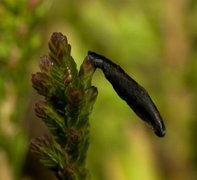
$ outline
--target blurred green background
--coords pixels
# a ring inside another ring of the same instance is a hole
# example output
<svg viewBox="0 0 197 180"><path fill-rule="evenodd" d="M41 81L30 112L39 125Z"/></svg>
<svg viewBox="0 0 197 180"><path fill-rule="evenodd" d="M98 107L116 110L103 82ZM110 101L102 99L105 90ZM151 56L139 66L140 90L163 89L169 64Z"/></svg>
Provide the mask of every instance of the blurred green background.
<svg viewBox="0 0 197 180"><path fill-rule="evenodd" d="M31 74L38 70L39 57L48 52L47 43L53 31L61 32L66 35L72 47L72 54L79 68L89 49L104 55L118 64L135 79L146 88L159 108L166 125L167 132L165 138L158 138L153 133L132 111L117 95L99 70L94 74L93 83L100 91L90 119L91 127L91 143L88 155L87 166L91 173L91 180L197 180L197 112L196 108L197 102L197 17L197 0L191 0L107 0L80 0L0 0L0 7L0 180L7 180L54 179L53 175L40 164L36 158L31 155L28 150L29 142L31 138L48 132L39 119L34 116L34 104L39 98L31 87Z"/></svg>

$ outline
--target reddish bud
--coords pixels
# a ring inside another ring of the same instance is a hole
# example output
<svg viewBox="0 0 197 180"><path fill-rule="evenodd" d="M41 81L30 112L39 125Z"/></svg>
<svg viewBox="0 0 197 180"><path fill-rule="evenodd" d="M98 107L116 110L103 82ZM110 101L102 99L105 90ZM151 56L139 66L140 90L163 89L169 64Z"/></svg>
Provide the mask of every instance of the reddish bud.
<svg viewBox="0 0 197 180"><path fill-rule="evenodd" d="M68 139L69 143L74 144L72 145L76 145L79 144L81 137L79 131L75 129L70 129L68 135Z"/></svg>
<svg viewBox="0 0 197 180"><path fill-rule="evenodd" d="M51 60L49 56L44 56L40 58L40 65L39 63L40 67L40 70L43 72L48 72L51 68L53 66L53 62Z"/></svg>
<svg viewBox="0 0 197 180"><path fill-rule="evenodd" d="M39 94L46 96L48 95L46 94L48 94L50 90L52 85L51 80L51 78L47 75L45 73L37 72L36 74L32 74L32 83L33 87L37 90Z"/></svg>
<svg viewBox="0 0 197 180"><path fill-rule="evenodd" d="M42 118L46 118L47 114L46 116L46 102L42 101L41 101L35 104L35 112L37 117Z"/></svg>
<svg viewBox="0 0 197 180"><path fill-rule="evenodd" d="M88 88L91 84L91 80L93 75L95 71L95 67L92 63L89 57L88 56L84 59L83 63L80 68L79 75L79 76L84 87L84 89Z"/></svg>
<svg viewBox="0 0 197 180"><path fill-rule="evenodd" d="M94 73L95 69L95 68L91 61L89 57L87 56L84 60L82 66L81 64L80 72L79 73L80 77L85 78L90 76Z"/></svg>
<svg viewBox="0 0 197 180"><path fill-rule="evenodd" d="M58 32L54 32L51 37L51 39L48 45L49 45L50 53L51 51L50 55L54 61L55 62L59 64L60 64L63 59L64 55L65 57L65 52L68 53L70 53L70 45L68 45L67 39L62 33Z"/></svg>
<svg viewBox="0 0 197 180"><path fill-rule="evenodd" d="M82 93L80 89L74 88L70 90L68 95L68 99L69 103L75 105L79 105L80 101L81 103L82 97Z"/></svg>
<svg viewBox="0 0 197 180"><path fill-rule="evenodd" d="M31 140L30 149L31 151L37 154L42 155L43 153L42 154L42 149L43 145L45 147L50 147L50 138L47 136L41 136L39 137L34 138Z"/></svg>
<svg viewBox="0 0 197 180"><path fill-rule="evenodd" d="M64 168L63 177L66 177L68 179L76 179L75 174L76 174L76 170L73 166L69 165L70 166L66 165Z"/></svg>
<svg viewBox="0 0 197 180"><path fill-rule="evenodd" d="M51 42L55 45L62 42L66 40L67 41L65 36L60 32L54 32L51 37Z"/></svg>

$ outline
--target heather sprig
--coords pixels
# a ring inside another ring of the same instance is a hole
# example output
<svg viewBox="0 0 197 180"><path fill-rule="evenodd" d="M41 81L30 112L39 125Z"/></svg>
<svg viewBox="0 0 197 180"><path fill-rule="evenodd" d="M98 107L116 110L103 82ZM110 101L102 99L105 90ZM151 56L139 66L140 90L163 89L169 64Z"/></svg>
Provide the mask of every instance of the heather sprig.
<svg viewBox="0 0 197 180"><path fill-rule="evenodd" d="M85 160L89 144L89 116L96 99L98 93L97 88L91 85L91 80L95 69L87 57L85 59L78 73L76 66L76 64L71 55L71 47L66 38L63 34L55 32L53 33L49 42L49 54L40 58L40 71L32 75L32 84L39 94L45 97L43 101L36 103L35 108L35 113L45 124L48 128L51 134L51 137L45 136L34 138L31 142L31 150L35 153L39 155L40 160L45 166L54 171L58 179L67 180L81 179L86 179L88 175L85 165Z"/></svg>

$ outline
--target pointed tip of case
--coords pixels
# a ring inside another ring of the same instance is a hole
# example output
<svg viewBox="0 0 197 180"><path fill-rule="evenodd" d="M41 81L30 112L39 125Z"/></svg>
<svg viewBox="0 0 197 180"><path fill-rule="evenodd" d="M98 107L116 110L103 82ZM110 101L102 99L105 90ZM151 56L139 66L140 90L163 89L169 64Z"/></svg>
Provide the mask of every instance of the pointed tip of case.
<svg viewBox="0 0 197 180"><path fill-rule="evenodd" d="M165 130L161 130L159 131L155 131L155 134L159 137L164 137L166 133L166 131Z"/></svg>

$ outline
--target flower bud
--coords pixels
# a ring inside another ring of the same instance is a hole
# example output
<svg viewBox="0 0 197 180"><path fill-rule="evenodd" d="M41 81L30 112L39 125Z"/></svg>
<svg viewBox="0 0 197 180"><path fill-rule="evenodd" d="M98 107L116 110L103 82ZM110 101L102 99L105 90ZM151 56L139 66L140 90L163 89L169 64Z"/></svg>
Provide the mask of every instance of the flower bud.
<svg viewBox="0 0 197 180"><path fill-rule="evenodd" d="M43 119L47 117L46 108L46 102L42 101L41 101L35 104L35 110L36 116Z"/></svg>
<svg viewBox="0 0 197 180"><path fill-rule="evenodd" d="M84 60L83 63L80 68L79 75L79 76L84 87L85 90L88 86L90 86L90 84L91 80L96 68L95 67L92 63L88 55Z"/></svg>
<svg viewBox="0 0 197 180"><path fill-rule="evenodd" d="M38 72L34 74L32 74L32 85L38 92L40 94L44 96L47 96L48 94L51 89L52 85L51 78L47 75L44 73Z"/></svg>
<svg viewBox="0 0 197 180"><path fill-rule="evenodd" d="M71 89L68 93L68 102L73 105L77 105L77 107L80 103L82 99L82 95L83 97L81 90L76 88Z"/></svg>
<svg viewBox="0 0 197 180"><path fill-rule="evenodd" d="M53 62L51 60L49 56L44 56L40 58L40 65L39 63L40 67L40 70L43 72L49 72L52 66L53 66Z"/></svg>
<svg viewBox="0 0 197 180"><path fill-rule="evenodd" d="M67 39L62 33L58 32L54 32L51 37L51 39L48 45L49 45L49 48L51 52L51 56L52 56L54 61L59 64L61 64L62 61L64 56L66 55L65 53L71 54L70 53L71 48L67 41Z"/></svg>
<svg viewBox="0 0 197 180"><path fill-rule="evenodd" d="M79 131L75 129L70 129L68 135L68 140L69 144L76 145L80 143L81 137Z"/></svg>
<svg viewBox="0 0 197 180"><path fill-rule="evenodd" d="M50 147L50 139L49 137L45 135L46 136L42 136L34 138L31 140L30 149L31 151L40 155L41 155L43 154L42 149L42 147Z"/></svg>

